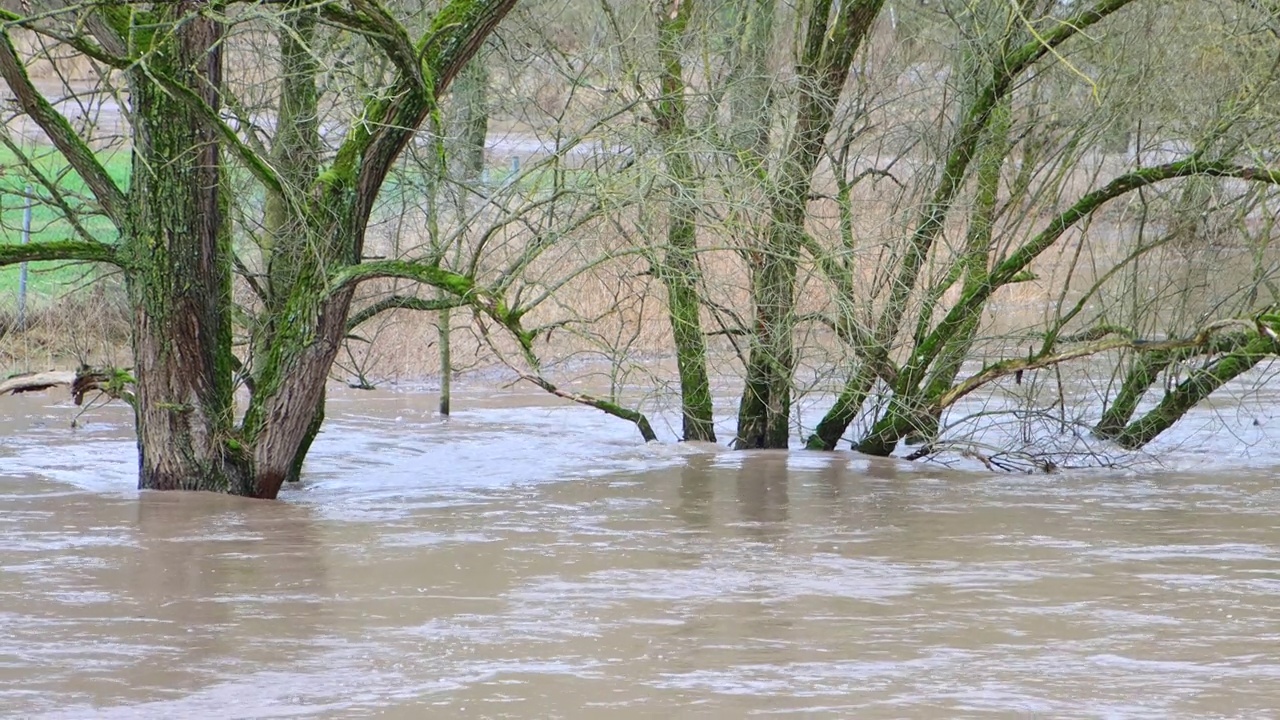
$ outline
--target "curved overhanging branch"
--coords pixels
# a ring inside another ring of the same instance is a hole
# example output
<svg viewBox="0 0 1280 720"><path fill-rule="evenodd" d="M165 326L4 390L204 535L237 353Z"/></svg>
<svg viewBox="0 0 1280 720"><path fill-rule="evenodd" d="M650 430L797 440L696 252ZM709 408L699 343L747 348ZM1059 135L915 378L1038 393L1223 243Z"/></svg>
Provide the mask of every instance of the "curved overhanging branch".
<svg viewBox="0 0 1280 720"><path fill-rule="evenodd" d="M377 279L406 279L433 286L462 298L470 298L477 290L474 280L470 277L441 267L435 264L421 263L408 260L379 260L362 263L341 268L330 274L330 294L365 281Z"/></svg>
<svg viewBox="0 0 1280 720"><path fill-rule="evenodd" d="M438 265L402 260L381 260L343 267L330 275L329 294L334 294L345 288L370 280L379 279L406 279L435 287L461 299L457 306L468 305L485 314L509 330L517 339L523 348L531 348L534 334L523 329L520 322L523 312L508 307L501 297L477 285L472 277L443 268Z"/></svg>
<svg viewBox="0 0 1280 720"><path fill-rule="evenodd" d="M1059 365L1069 361L1116 350L1128 349L1152 357L1176 352L1209 355L1226 353L1226 365L1207 372L1197 371L1192 380L1181 384L1174 399L1166 398L1166 403L1175 408L1173 412L1165 411L1128 426L1112 423L1116 427L1099 435L1111 437L1127 447L1139 447L1171 425L1192 405L1205 397L1222 384L1256 364L1263 356L1277 352L1276 316L1260 315L1250 320L1231 318L1211 323L1189 338L1166 340L1138 340L1124 327L1102 326L1081 335L1092 340L1080 346L1055 353L1051 347L1029 357L1004 360L990 364L932 401L910 408L899 405L899 411L882 419L858 447L872 451L891 449L897 439L981 387L1011 375L1020 378L1023 372ZM1222 331L1233 326L1248 327L1247 331L1223 335ZM914 454L918 458L928 453L922 450Z"/></svg>
<svg viewBox="0 0 1280 720"><path fill-rule="evenodd" d="M634 423L646 442L657 440L650 423L643 413L588 394L563 390L541 375L541 362L533 348L533 342L540 330L526 330L521 323L522 311L508 307L496 294L478 286L471 277L430 264L399 260L388 260L364 263L339 269L330 276L330 295L367 280L395 278L415 281L446 291L455 297L457 301L445 300L430 301L421 299L393 296L353 316L348 325L348 331L378 312L395 307L438 310L447 307L469 306L498 323L517 340L523 358L533 372L518 372L521 378L552 394L602 411L610 415ZM489 344L494 346L482 322L479 330ZM540 329L547 331L555 325Z"/></svg>
<svg viewBox="0 0 1280 720"><path fill-rule="evenodd" d="M512 8L517 0L452 0L436 14L429 28L416 43L416 49L433 96L439 96L478 50L490 33Z"/></svg>
<svg viewBox="0 0 1280 720"><path fill-rule="evenodd" d="M116 184L85 142L76 132L70 123L35 87L30 79L7 31L0 31L0 75L13 93L22 112L36 123L90 189L105 213L119 228L125 222L125 193Z"/></svg>
<svg viewBox="0 0 1280 720"><path fill-rule="evenodd" d="M1092 7L1084 9L1072 16L1056 21L1053 30L1040 34L1037 38L1008 54L1005 63L1007 74L1011 78L1016 76L1069 39L1081 33L1089 27L1096 24L1135 0L1103 0Z"/></svg>
<svg viewBox="0 0 1280 720"><path fill-rule="evenodd" d="M526 331L522 329L517 317L513 325L507 325L508 331L513 333L520 341L522 356L531 371L519 371L498 351L484 324L480 322L479 327L481 336L504 364L516 371L519 377L553 395L573 402L600 410L611 416L633 423L646 443L656 441L657 437L646 415L639 411L627 408L615 402L584 393L564 390L553 383L542 375L541 363L532 347L532 339L536 331ZM541 328L548 332L552 326Z"/></svg>
<svg viewBox="0 0 1280 720"><path fill-rule="evenodd" d="M421 66L417 63L417 54L406 29L376 0L348 0L353 8L349 11L333 4L322 4L319 11L329 21L363 35L382 49L403 75L411 78L420 86L424 84Z"/></svg>
<svg viewBox="0 0 1280 720"><path fill-rule="evenodd" d="M1276 333L1271 329L1267 334L1257 334L1228 353L1193 371L1173 388L1166 389L1164 396L1157 405L1110 436L1117 444L1128 449L1140 449L1178 422L1188 411L1224 385L1252 369L1277 352Z"/></svg>
<svg viewBox="0 0 1280 720"><path fill-rule="evenodd" d="M26 262L54 262L58 261L77 262L99 262L123 267L123 263L114 246L103 243L72 240L37 242L25 244L0 244L0 267Z"/></svg>
<svg viewBox="0 0 1280 720"><path fill-rule="evenodd" d="M646 416L641 412L627 408L613 402L587 394L563 390L540 375L521 373L520 378L533 384L553 395L600 410L608 414L634 423L646 442L657 442L657 436Z"/></svg>

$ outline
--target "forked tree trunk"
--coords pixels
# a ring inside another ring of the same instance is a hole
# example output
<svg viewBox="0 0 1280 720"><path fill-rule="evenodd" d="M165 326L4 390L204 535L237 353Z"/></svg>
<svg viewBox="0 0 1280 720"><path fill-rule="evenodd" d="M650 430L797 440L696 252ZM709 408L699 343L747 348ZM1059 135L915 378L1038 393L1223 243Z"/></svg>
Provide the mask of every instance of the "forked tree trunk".
<svg viewBox="0 0 1280 720"><path fill-rule="evenodd" d="M883 4L883 0L850 0L835 7L827 0L813 3L808 14L797 84L801 89L796 118L769 194L770 216L763 246L757 251L752 276L753 299L756 307L752 344L738 416L737 448L785 448L789 445L792 374L794 369L795 283L813 173L820 159L850 67Z"/></svg>
<svg viewBox="0 0 1280 720"><path fill-rule="evenodd" d="M866 454L885 456L892 454L902 438L910 436L921 442L930 443L938 438L942 409L920 412L920 406L929 406L951 389L975 341L984 309L980 308L967 316L953 338L945 345L923 387L897 387L886 411L877 421L868 435L854 445L857 450ZM955 262L955 268L962 280L962 294L972 293L984 279L989 260L1003 165L1010 148L1008 140L1011 120L1010 98L1004 97L995 107L975 159L976 186L963 253ZM920 314L915 342L920 343L928 331L935 308L945 287L941 287L929 300Z"/></svg>
<svg viewBox="0 0 1280 720"><path fill-rule="evenodd" d="M386 174L437 104L437 100L516 0L451 0L432 18L432 27L416 49L392 41L394 53L417 54L413 62L424 67L423 75L400 73L386 92L394 101L368 99L364 112L377 119L367 121L368 132L350 132L327 169L317 174L306 190L307 204L296 206L299 242L308 243L292 271L293 278L281 307L283 321L254 356L254 392L241 425L245 444L252 452L256 496L274 497L290 472L300 462L299 451L308 437L323 393L325 379L347 332L347 320L357 283L350 281L334 282L333 275L364 265L362 261L367 223Z"/></svg>
<svg viewBox="0 0 1280 720"><path fill-rule="evenodd" d="M186 0L156 7L156 22L163 24L182 18L171 33L156 33L145 62L130 73L134 125L132 182L122 243L130 270L127 286L132 308L137 434L140 459L140 489L181 489L253 495L251 463L232 435L234 418L230 304L230 245L221 186L218 140L190 105L156 84L147 68L169 76L191 88L209 105L217 108L221 74L223 28L219 21L200 13L202 2Z"/></svg>
<svg viewBox="0 0 1280 720"><path fill-rule="evenodd" d="M1010 29L1021 26L1021 21L1002 23L1003 39L989 71L990 76L966 105L948 151L930 201L922 207L906 251L900 262L888 299L875 326L873 352L887 350L899 333L912 294L933 246L941 234L956 197L962 189L975 153L996 108L1014 90L1014 79L1061 44L1134 0L1101 0L1094 6L1080 11L1069 20L1019 46L1011 46L1014 36ZM925 381L930 365L944 347L942 334L948 344L981 307L955 307L929 335L919 340L895 384L895 396L870 436L855 444L856 449L876 454L889 454L901 436L915 429L914 421L907 422L920 407L920 397L902 397L897 388L917 389ZM841 396L852 402L839 402L822 421L822 438L811 439L810 446L824 446L828 438L839 438L870 389L876 375L863 371L850 376ZM987 294L988 281L975 286L973 295L963 295L961 305L967 305L965 299Z"/></svg>

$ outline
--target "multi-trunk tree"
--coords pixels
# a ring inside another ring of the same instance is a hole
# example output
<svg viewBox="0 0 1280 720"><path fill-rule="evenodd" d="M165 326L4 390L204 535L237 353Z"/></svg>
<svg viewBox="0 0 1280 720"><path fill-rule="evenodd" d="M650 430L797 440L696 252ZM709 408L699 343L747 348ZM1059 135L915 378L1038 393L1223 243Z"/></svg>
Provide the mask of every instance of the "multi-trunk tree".
<svg viewBox="0 0 1280 720"><path fill-rule="evenodd" d="M137 426L141 488L209 490L271 499L296 468L313 432L327 374L346 332L356 285L377 277L402 277L436 286L515 326L501 304L478 291L472 279L430 264L393 261L362 262L365 232L376 197L392 165L436 106L439 98L515 0L453 0L436 9L414 33L380 3L248 3L184 0L178 2L72 5L59 12L27 18L7 12L7 30L0 39L0 71L25 114L36 122L90 189L96 202L120 231L118 245L83 239L0 248L0 264L32 260L78 260L111 263L123 270L133 314L133 401ZM18 29L56 38L101 66L127 77L133 165L128 188L116 184L85 141L30 80L12 36ZM225 118L237 109L225 86L227 25L249 6L283 29L274 152L264 151L253 132L236 130ZM346 97L351 119L335 152L316 157L315 47L308 47L316 14L327 26L361 37L388 68L373 90L361 97ZM234 162L265 190L271 239L264 282L255 283L261 305L247 358L238 358L232 348L232 272L236 263L228 217L227 163ZM239 379L249 391L245 409L238 413L235 392Z"/></svg>

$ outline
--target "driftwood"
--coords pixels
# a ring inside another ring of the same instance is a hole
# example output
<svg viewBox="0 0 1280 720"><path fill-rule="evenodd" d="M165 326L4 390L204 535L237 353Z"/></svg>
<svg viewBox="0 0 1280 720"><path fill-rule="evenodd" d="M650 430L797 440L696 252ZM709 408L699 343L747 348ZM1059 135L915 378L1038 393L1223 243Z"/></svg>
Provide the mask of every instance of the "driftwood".
<svg viewBox="0 0 1280 720"><path fill-rule="evenodd" d="M15 394L45 390L54 387L74 384L77 374L71 371L51 371L53 372L33 373L16 376L0 382L0 396L7 394Z"/></svg>
<svg viewBox="0 0 1280 720"><path fill-rule="evenodd" d="M71 392L74 403L78 406L83 404L85 395L91 392L100 392L109 398L122 400L131 405L135 405L135 396L129 389L130 385L134 384L134 380L127 370L116 368L94 368L83 364L74 375Z"/></svg>

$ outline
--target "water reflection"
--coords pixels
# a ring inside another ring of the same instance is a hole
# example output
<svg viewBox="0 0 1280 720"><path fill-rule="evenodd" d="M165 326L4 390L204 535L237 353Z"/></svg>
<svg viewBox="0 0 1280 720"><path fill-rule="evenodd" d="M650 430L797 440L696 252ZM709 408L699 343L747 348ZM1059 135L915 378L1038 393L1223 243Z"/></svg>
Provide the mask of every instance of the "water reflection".
<svg viewBox="0 0 1280 720"><path fill-rule="evenodd" d="M689 529L701 531L710 527L712 520L712 502L714 497L713 474L712 476L713 458L709 453L691 456L680 470L679 502L677 508L677 514Z"/></svg>
<svg viewBox="0 0 1280 720"><path fill-rule="evenodd" d="M789 507L787 453L772 451L748 452L741 461L736 480L736 489L741 530L745 535L761 541L776 540L786 535Z"/></svg>

